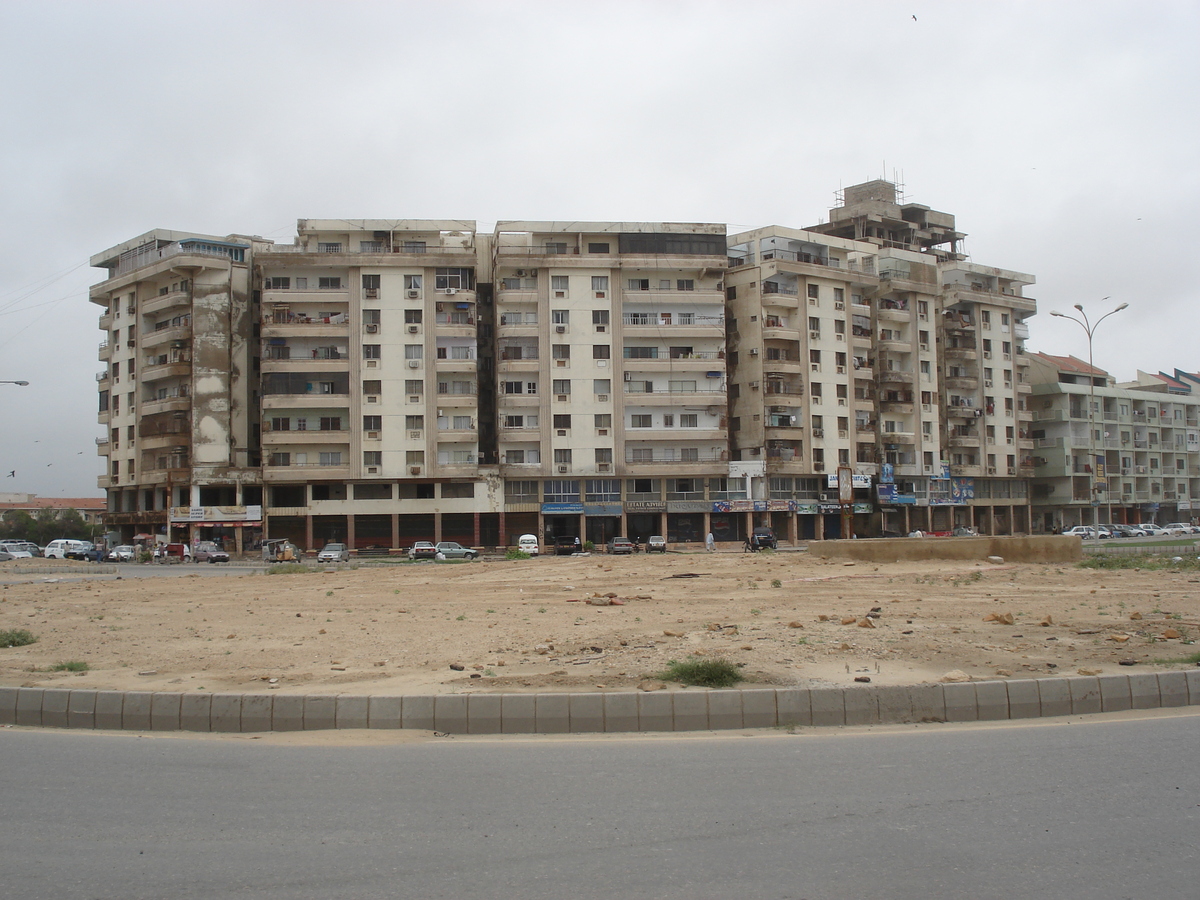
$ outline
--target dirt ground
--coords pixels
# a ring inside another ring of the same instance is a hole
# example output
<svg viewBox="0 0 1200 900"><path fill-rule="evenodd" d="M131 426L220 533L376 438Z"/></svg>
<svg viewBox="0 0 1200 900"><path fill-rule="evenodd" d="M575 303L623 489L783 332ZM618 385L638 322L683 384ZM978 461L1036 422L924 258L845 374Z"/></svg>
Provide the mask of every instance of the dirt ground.
<svg viewBox="0 0 1200 900"><path fill-rule="evenodd" d="M868 564L816 559L802 553L695 553L660 556L543 558L534 560L384 565L287 575L157 577L66 581L47 575L18 576L24 561L0 565L0 630L27 629L39 638L29 646L0 649L0 685L147 690L262 691L293 693L407 694L463 691L630 690L671 661L696 655L738 662L751 685L844 684L864 676L884 685L936 681L955 669L975 678L1150 670L1196 651L1188 642L1200 635L1200 577L1194 572L1083 569L1076 566L971 562ZM70 660L88 663L87 673L54 672L51 667ZM1118 668L1121 660L1135 660L1136 668Z"/></svg>

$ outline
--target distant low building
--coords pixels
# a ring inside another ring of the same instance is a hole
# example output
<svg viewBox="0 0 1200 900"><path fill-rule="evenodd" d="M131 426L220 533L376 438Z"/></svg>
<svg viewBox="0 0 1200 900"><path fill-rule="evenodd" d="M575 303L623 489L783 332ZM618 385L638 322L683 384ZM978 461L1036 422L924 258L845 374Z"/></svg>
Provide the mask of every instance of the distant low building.
<svg viewBox="0 0 1200 900"><path fill-rule="evenodd" d="M0 515L11 510L22 511L35 515L42 510L48 508L53 509L60 513L70 509L76 510L88 525L96 524L106 508L106 499L102 497L68 498L49 498L30 493L11 493L0 493Z"/></svg>

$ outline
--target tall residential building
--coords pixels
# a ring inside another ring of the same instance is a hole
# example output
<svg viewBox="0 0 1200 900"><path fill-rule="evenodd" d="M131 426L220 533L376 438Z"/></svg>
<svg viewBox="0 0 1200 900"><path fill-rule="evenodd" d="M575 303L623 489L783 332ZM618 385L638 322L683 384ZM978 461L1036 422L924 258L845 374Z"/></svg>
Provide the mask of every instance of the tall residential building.
<svg viewBox="0 0 1200 900"><path fill-rule="evenodd" d="M99 324L105 335L98 354L105 367L99 374L99 421L105 432L96 444L107 465L97 484L108 492L106 523L129 537L139 533L160 534L170 527L174 536L194 534L198 528L227 533L237 550L257 537L261 527L261 475L256 442L259 417L252 270L253 249L262 242L234 235L224 237L155 230L93 256L90 264L107 270L107 278L91 288L90 299L103 309Z"/></svg>
<svg viewBox="0 0 1200 900"><path fill-rule="evenodd" d="M1200 377L1177 371L1174 375L1139 373L1136 381L1117 385L1107 372L1075 358L1038 353L1031 356L1032 398L1035 478L1033 496L1036 531L1100 523L1135 524L1142 522L1164 523L1191 519L1200 507Z"/></svg>

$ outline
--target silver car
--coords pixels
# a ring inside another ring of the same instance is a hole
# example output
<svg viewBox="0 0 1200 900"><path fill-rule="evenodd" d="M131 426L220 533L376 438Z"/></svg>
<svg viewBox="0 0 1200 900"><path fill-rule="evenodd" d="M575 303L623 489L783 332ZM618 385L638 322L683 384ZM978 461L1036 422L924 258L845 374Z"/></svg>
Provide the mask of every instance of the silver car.
<svg viewBox="0 0 1200 900"><path fill-rule="evenodd" d="M347 562L350 558L349 550L346 544L342 543L328 543L319 553L317 559L318 563L335 562Z"/></svg>

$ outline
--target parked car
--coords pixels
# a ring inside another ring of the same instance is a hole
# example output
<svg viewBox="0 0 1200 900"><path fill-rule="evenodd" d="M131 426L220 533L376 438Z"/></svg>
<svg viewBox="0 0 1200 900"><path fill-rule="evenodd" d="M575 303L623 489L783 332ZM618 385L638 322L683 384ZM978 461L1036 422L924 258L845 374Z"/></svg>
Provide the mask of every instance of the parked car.
<svg viewBox="0 0 1200 900"><path fill-rule="evenodd" d="M430 541L416 541L408 553L409 558L413 560L422 559L436 559L437 553L437 547Z"/></svg>
<svg viewBox="0 0 1200 900"><path fill-rule="evenodd" d="M1174 536L1188 535L1197 533L1198 529L1189 523L1183 522L1177 522L1175 523L1169 523L1163 526L1164 531L1168 534Z"/></svg>
<svg viewBox="0 0 1200 900"><path fill-rule="evenodd" d="M194 555L194 559L196 563L205 562L213 563L222 562L229 562L230 558L229 554L219 546L216 542L208 541L203 541L198 544Z"/></svg>
<svg viewBox="0 0 1200 900"><path fill-rule="evenodd" d="M105 558L109 561L116 562L132 562L136 557L138 549L131 545L118 545L110 550Z"/></svg>
<svg viewBox="0 0 1200 900"><path fill-rule="evenodd" d="M1105 524L1100 527L1108 529L1114 538L1145 537L1146 533L1141 527L1124 524Z"/></svg>
<svg viewBox="0 0 1200 900"><path fill-rule="evenodd" d="M0 559L0 561L5 561L22 558L30 558L33 556L29 551L10 546L0 546L0 551L3 555Z"/></svg>
<svg viewBox="0 0 1200 900"><path fill-rule="evenodd" d="M1063 534L1078 536L1086 540L1112 538L1112 533L1102 526L1080 525L1067 530Z"/></svg>
<svg viewBox="0 0 1200 900"><path fill-rule="evenodd" d="M350 558L350 553L346 543L334 542L327 544L318 554L317 563L338 562L348 562Z"/></svg>
<svg viewBox="0 0 1200 900"><path fill-rule="evenodd" d="M777 550L777 540L772 528L761 526L754 529L751 538L751 543L757 546L758 549L766 549Z"/></svg>
<svg viewBox="0 0 1200 900"><path fill-rule="evenodd" d="M28 553L30 557L37 557L41 556L41 550L37 544L29 541L13 540L12 539L0 541L0 548L11 553L22 551Z"/></svg>
<svg viewBox="0 0 1200 900"><path fill-rule="evenodd" d="M154 558L156 562L166 563L192 562L192 554L190 546L186 543L160 543L155 545Z"/></svg>
<svg viewBox="0 0 1200 900"><path fill-rule="evenodd" d="M554 542L556 555L570 555L577 552L581 552L582 548L581 539L577 536L560 536L555 538Z"/></svg>
<svg viewBox="0 0 1200 900"><path fill-rule="evenodd" d="M531 556L539 556L539 543L536 536L532 534L525 534L518 537L517 549Z"/></svg>
<svg viewBox="0 0 1200 900"><path fill-rule="evenodd" d="M607 548L609 554L632 554L634 551L633 543L627 538L618 536L609 540Z"/></svg>
<svg viewBox="0 0 1200 900"><path fill-rule="evenodd" d="M1159 537L1167 535L1166 529L1154 523L1141 523L1138 527L1144 532L1146 536L1153 537Z"/></svg>
<svg viewBox="0 0 1200 900"><path fill-rule="evenodd" d="M477 558L479 554L477 550L465 547L456 542L450 541L443 541L436 544L436 550L440 557L446 559L462 559L473 560Z"/></svg>
<svg viewBox="0 0 1200 900"><path fill-rule="evenodd" d="M67 559L88 559L88 554L94 552L94 545L90 542L68 539L56 539L47 545L44 554L46 558Z"/></svg>
<svg viewBox="0 0 1200 900"><path fill-rule="evenodd" d="M952 536L966 536L971 537L978 536L978 532L977 529L971 526L965 526L961 525L955 527L952 532Z"/></svg>
<svg viewBox="0 0 1200 900"><path fill-rule="evenodd" d="M646 552L660 552L665 553L667 548L667 542L665 537L661 535L651 535L648 539L646 547Z"/></svg>

